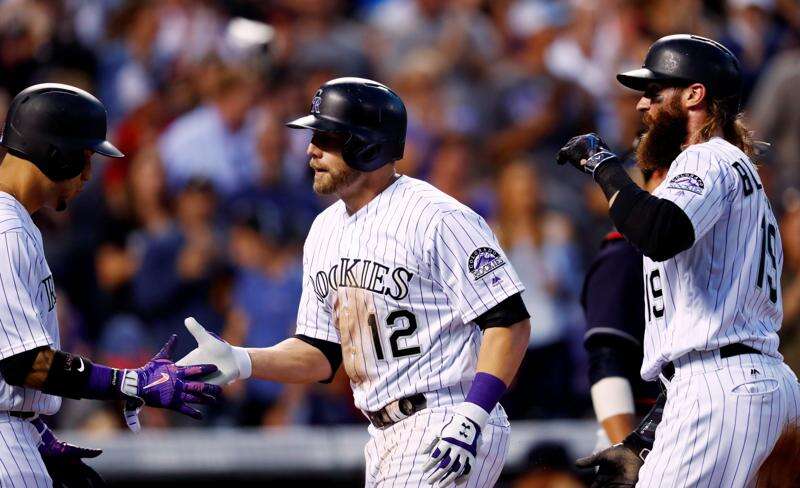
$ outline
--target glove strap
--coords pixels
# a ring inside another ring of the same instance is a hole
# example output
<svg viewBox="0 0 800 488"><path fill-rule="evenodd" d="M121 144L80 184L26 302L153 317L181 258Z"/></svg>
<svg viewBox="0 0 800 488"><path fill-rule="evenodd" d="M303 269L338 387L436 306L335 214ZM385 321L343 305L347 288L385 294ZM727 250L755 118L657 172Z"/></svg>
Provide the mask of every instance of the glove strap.
<svg viewBox="0 0 800 488"><path fill-rule="evenodd" d="M245 348L232 346L232 351L239 373L239 375L237 379L242 380L249 378L252 373L252 362L248 350Z"/></svg>
<svg viewBox="0 0 800 488"><path fill-rule="evenodd" d="M603 164L608 162L617 161L618 163L618 157L610 151L603 149L588 158L586 163L584 166L590 173L594 174L597 169Z"/></svg>
<svg viewBox="0 0 800 488"><path fill-rule="evenodd" d="M125 369L121 373L119 388L121 393L125 396L139 397L138 382L139 378L136 370Z"/></svg>
<svg viewBox="0 0 800 488"><path fill-rule="evenodd" d="M480 428L478 429L483 430L489 418L489 413L480 406L470 402L464 402L459 404L454 408L454 412L463 416L475 423Z"/></svg>

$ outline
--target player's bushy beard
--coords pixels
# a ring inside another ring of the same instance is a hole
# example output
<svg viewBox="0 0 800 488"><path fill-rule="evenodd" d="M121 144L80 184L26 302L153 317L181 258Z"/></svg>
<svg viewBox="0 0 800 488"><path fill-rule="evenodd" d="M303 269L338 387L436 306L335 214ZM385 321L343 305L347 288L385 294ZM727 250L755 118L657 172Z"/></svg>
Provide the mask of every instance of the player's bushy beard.
<svg viewBox="0 0 800 488"><path fill-rule="evenodd" d="M339 169L333 168L329 168L327 172L320 175L314 178L313 189L318 195L328 195L338 193L343 189L351 185L361 174L361 172L347 166Z"/></svg>
<svg viewBox="0 0 800 488"><path fill-rule="evenodd" d="M682 151L682 147L688 135L688 113L682 109L679 96L671 97L670 102L653 117L645 114L644 123L647 129L641 137L636 149L636 158L637 164L641 169L650 171L658 169L668 170L674 160Z"/></svg>

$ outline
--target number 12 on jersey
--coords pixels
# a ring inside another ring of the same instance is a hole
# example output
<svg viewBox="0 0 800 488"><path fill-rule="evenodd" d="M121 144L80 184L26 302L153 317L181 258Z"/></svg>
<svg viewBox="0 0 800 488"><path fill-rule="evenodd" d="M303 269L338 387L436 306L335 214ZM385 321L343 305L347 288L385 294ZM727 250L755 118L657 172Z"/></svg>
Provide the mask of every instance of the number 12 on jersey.
<svg viewBox="0 0 800 488"><path fill-rule="evenodd" d="M416 355L420 353L422 349L417 345L410 345L406 347L401 347L398 343L400 339L407 337L413 336L417 328L417 323L415 315L409 311L400 309L393 311L386 317L386 324L392 332L389 338L389 342L391 350L391 357L397 358ZM368 324L371 331L375 351L378 360L385 360L382 336L381 332L378 326L378 322L375 314L368 315ZM406 327L401 327L394 329L394 325L402 321L406 321Z"/></svg>

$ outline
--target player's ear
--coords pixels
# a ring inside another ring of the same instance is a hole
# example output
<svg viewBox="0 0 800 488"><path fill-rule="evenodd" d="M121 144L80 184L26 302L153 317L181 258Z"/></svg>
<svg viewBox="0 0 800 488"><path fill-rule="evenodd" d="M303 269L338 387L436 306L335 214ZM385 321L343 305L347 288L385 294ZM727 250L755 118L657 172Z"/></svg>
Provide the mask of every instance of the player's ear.
<svg viewBox="0 0 800 488"><path fill-rule="evenodd" d="M682 96L684 106L688 109L695 108L704 102L706 98L706 87L700 83L693 83L684 89Z"/></svg>

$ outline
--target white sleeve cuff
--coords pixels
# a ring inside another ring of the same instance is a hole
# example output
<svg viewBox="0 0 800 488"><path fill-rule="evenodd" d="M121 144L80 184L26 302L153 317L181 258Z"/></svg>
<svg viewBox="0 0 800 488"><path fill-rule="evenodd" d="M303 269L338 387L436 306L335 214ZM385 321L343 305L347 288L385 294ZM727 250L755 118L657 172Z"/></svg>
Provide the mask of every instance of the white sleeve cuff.
<svg viewBox="0 0 800 488"><path fill-rule="evenodd" d="M233 346L232 348L235 361L238 369L239 375L237 379L242 380L249 378L252 373L252 362L248 350L245 348Z"/></svg>
<svg viewBox="0 0 800 488"><path fill-rule="evenodd" d="M635 409L633 395L630 383L626 378L620 377L607 377L592 385L591 390L591 396L597 418L599 422L616 415L627 414L635 414Z"/></svg>

